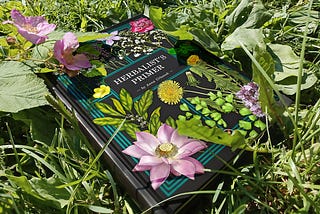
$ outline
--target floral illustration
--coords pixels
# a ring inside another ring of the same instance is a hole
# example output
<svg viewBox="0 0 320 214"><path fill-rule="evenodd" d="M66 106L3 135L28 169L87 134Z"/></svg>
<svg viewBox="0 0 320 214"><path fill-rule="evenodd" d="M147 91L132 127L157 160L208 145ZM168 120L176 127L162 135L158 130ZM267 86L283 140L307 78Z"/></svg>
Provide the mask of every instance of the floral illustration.
<svg viewBox="0 0 320 214"><path fill-rule="evenodd" d="M140 159L139 163L134 167L133 171L143 171L150 170L150 179L153 189L157 189L168 177L171 172L174 176L179 176L183 175L193 180L196 173L204 173L204 166L197 160L191 157L190 156L207 147L205 143L199 140L192 139L179 135L177 130L163 123L158 130L157 137L146 132L136 132L137 141L134 144L123 150L123 153L134 157Z"/></svg>
<svg viewBox="0 0 320 214"><path fill-rule="evenodd" d="M200 61L200 59L198 55L192 55L188 57L187 62L188 65L195 65L199 63Z"/></svg>
<svg viewBox="0 0 320 214"><path fill-rule="evenodd" d="M158 89L158 96L161 101L170 105L173 105L179 103L183 96L183 90L179 83L175 81L171 80L167 80L159 84Z"/></svg>
<svg viewBox="0 0 320 214"><path fill-rule="evenodd" d="M259 117L263 117L264 115L259 102L259 95L258 86L256 83L252 82L251 82L241 87L241 90L236 93L236 96L241 99L244 103L246 107L250 109L252 113Z"/></svg>
<svg viewBox="0 0 320 214"><path fill-rule="evenodd" d="M121 39L120 35L119 37L118 35L118 31L114 31L109 34L111 34L108 38L104 39L99 39L102 41L103 41L108 45L112 46L116 40L117 41Z"/></svg>
<svg viewBox="0 0 320 214"><path fill-rule="evenodd" d="M73 71L78 71L82 69L83 68L87 68L91 67L91 65L89 61L85 55L83 54L79 54L73 55L73 52L79 47L79 43L76 36L73 33L69 32L64 35L62 40L57 40L54 46L54 55L57 60L66 67L66 69Z"/></svg>
<svg viewBox="0 0 320 214"><path fill-rule="evenodd" d="M95 88L94 91L93 97L96 98L102 98L110 93L110 87L105 85L100 85L100 87L99 88Z"/></svg>
<svg viewBox="0 0 320 214"><path fill-rule="evenodd" d="M144 33L150 31L154 29L154 26L150 19L145 18L141 18L135 21L131 21L130 23L131 27L131 31L133 32Z"/></svg>
<svg viewBox="0 0 320 214"><path fill-rule="evenodd" d="M5 21L4 23L12 24L16 26L18 30L19 33L26 39L34 44L39 44L44 42L48 38L47 34L53 32L56 27L56 25L54 24L50 24L46 21L44 17L40 16L28 17L23 16L18 10L13 9L11 12L11 16L13 21Z"/></svg>

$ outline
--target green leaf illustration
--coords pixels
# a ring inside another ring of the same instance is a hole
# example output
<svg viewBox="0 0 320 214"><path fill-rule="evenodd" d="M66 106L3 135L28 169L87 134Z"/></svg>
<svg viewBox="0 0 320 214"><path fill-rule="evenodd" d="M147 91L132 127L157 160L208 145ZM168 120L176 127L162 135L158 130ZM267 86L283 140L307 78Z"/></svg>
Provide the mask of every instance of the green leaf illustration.
<svg viewBox="0 0 320 214"><path fill-rule="evenodd" d="M129 135L130 135L131 138L136 139L136 132L140 132L141 131L138 126L138 125L133 123L127 122L122 126L121 130L123 130Z"/></svg>
<svg viewBox="0 0 320 214"><path fill-rule="evenodd" d="M216 121L220 120L222 116L221 113L218 112L214 112L210 114L210 117Z"/></svg>
<svg viewBox="0 0 320 214"><path fill-rule="evenodd" d="M153 92L151 90L147 90L138 101L134 103L134 107L138 114L140 116L144 117L146 120L147 115L147 111L151 104L152 104L153 96Z"/></svg>
<svg viewBox="0 0 320 214"><path fill-rule="evenodd" d="M204 63L200 63L200 64L193 66L190 69L192 72L200 76L200 77L205 76L210 82L214 80L215 84L216 84L216 88L218 88L234 92L236 92L240 90L240 87L234 82L232 78L220 72L216 69L211 67Z"/></svg>
<svg viewBox="0 0 320 214"><path fill-rule="evenodd" d="M233 101L234 95L232 94L230 94L226 96L225 99L227 102L232 103Z"/></svg>
<svg viewBox="0 0 320 214"><path fill-rule="evenodd" d="M99 102L95 104L98 109L102 112L108 115L113 116L119 117L123 117L123 114L122 114L117 111L113 109L111 105L104 103Z"/></svg>
<svg viewBox="0 0 320 214"><path fill-rule="evenodd" d="M266 128L266 124L260 120L258 120L254 122L254 126L258 128L262 131Z"/></svg>
<svg viewBox="0 0 320 214"><path fill-rule="evenodd" d="M120 95L120 101L124 109L130 112L131 112L133 105L133 100L131 96L128 92L128 91L123 88L120 91L119 97Z"/></svg>
<svg viewBox="0 0 320 214"><path fill-rule="evenodd" d="M151 134L156 135L158 130L161 125L160 116L160 111L161 107L159 107L155 109L152 113L150 117L149 124L148 123L148 128Z"/></svg>
<svg viewBox="0 0 320 214"><path fill-rule="evenodd" d="M255 115L250 115L249 118L251 121L255 121L257 118L257 116Z"/></svg>
<svg viewBox="0 0 320 214"><path fill-rule="evenodd" d="M112 101L114 106L115 106L116 110L121 113L121 114L126 115L126 113L124 109L119 101L120 100L114 99L116 98L111 98Z"/></svg>
<svg viewBox="0 0 320 214"><path fill-rule="evenodd" d="M246 121L242 120L239 120L239 127L244 129L247 130L251 130L252 129L252 125L251 122Z"/></svg>
<svg viewBox="0 0 320 214"><path fill-rule="evenodd" d="M101 118L97 118L93 120L94 123L101 126L110 125L114 125L116 126L121 124L123 120L123 118L107 117L103 117Z"/></svg>
<svg viewBox="0 0 320 214"><path fill-rule="evenodd" d="M228 113L234 110L234 109L233 105L229 103L225 103L222 107L223 111L226 113Z"/></svg>
<svg viewBox="0 0 320 214"><path fill-rule="evenodd" d="M241 108L239 111L240 115L243 116L244 116L252 114L250 110L247 108Z"/></svg>
<svg viewBox="0 0 320 214"><path fill-rule="evenodd" d="M180 105L180 110L183 111L189 111L189 108L187 104L186 103L182 103L184 104Z"/></svg>
<svg viewBox="0 0 320 214"><path fill-rule="evenodd" d="M221 129L217 127L211 127L203 126L200 120L192 119L188 121L177 121L178 130L179 134L183 135L197 139L203 140L208 142L230 146L233 150L239 148L245 148L246 145L244 136L239 132L236 130L231 134L229 134Z"/></svg>
<svg viewBox="0 0 320 214"><path fill-rule="evenodd" d="M107 74L107 69L106 71L105 67L104 63L103 63L98 60L91 60L92 67L87 70L82 72L84 76L89 77L102 76L106 76Z"/></svg>
<svg viewBox="0 0 320 214"><path fill-rule="evenodd" d="M176 125L176 121L170 116L166 119L165 123L172 127L172 128L176 128L177 126Z"/></svg>
<svg viewBox="0 0 320 214"><path fill-rule="evenodd" d="M205 120L205 122L208 126L212 127L216 126L216 122L213 120Z"/></svg>

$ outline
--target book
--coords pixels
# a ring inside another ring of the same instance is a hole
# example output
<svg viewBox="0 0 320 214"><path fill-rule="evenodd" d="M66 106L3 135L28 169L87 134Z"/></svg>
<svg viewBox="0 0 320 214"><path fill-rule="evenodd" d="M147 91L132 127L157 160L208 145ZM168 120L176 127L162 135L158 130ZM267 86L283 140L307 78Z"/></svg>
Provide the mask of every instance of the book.
<svg viewBox="0 0 320 214"><path fill-rule="evenodd" d="M263 119L253 114L250 108L236 101L236 92L240 91L243 86L251 81L229 64L210 53L192 41L177 41L172 37L154 27L151 21L146 16L138 16L106 29L105 32L110 33L110 37L84 43L78 48L78 52L86 54L93 66L77 75L71 77L67 74L51 76L52 90L66 105L70 109L74 111L86 135L97 149L101 149L120 126L120 130L115 136L104 152L104 160L118 184L129 194L142 211L152 207L152 213L177 213L184 209L195 196L191 194L175 198L173 196L183 193L205 189L215 180L219 180L219 174L211 172L196 173L193 180L184 175L176 176L171 173L160 186L155 189L150 180L150 171L132 171L140 160L123 152L137 141L137 134L142 132L156 137L160 127L165 124L194 140L204 142L207 147L191 155L206 169L220 170L225 167L225 162L230 162L238 153L230 148L246 138L255 138L265 127ZM158 205L158 203L171 197L172 199ZM228 141L230 146L223 143Z"/></svg>

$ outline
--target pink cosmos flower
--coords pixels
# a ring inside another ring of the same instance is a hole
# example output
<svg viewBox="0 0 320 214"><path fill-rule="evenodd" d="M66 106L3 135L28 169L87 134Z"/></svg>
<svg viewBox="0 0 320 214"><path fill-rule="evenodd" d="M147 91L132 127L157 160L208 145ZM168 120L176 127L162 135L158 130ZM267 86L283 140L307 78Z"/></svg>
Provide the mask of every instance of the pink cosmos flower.
<svg viewBox="0 0 320 214"><path fill-rule="evenodd" d="M141 18L135 21L131 21L130 23L131 27L131 31L133 32L144 33L149 31L155 28L154 27L154 26L150 19L145 18Z"/></svg>
<svg viewBox="0 0 320 214"><path fill-rule="evenodd" d="M73 33L69 32L67 32L63 37L63 39L61 40L56 41L54 45L54 54L55 58L69 70L73 71L77 71L82 69L83 68L87 68L91 67L91 65L87 57L83 54L79 54L73 55L73 52L79 47L79 43L77 38Z"/></svg>
<svg viewBox="0 0 320 214"><path fill-rule="evenodd" d="M9 23L15 25L17 28L19 33L26 39L34 44L39 44L44 42L48 38L47 34L51 33L56 28L56 24L50 24L46 21L44 17L40 16L30 17L26 17L21 14L18 10L13 9L11 12L11 16L13 20L14 21L6 21L2 23L6 24Z"/></svg>
<svg viewBox="0 0 320 214"><path fill-rule="evenodd" d="M164 124L158 129L157 137L147 132L136 132L137 141L134 144L123 150L123 153L140 159L139 163L134 167L133 171L141 171L150 170L150 179L153 189L156 189L169 177L170 171L173 175L178 176L183 175L193 180L196 173L204 173L204 166L197 160L191 157L190 156L207 147L205 143L201 141L187 138L186 136L182 136L178 134L177 130L165 124Z"/></svg>

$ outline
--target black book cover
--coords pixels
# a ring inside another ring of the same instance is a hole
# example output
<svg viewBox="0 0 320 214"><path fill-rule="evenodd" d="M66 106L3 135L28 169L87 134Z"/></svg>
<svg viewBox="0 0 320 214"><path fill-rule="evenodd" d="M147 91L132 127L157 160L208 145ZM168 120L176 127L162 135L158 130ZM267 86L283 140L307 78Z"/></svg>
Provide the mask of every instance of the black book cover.
<svg viewBox="0 0 320 214"><path fill-rule="evenodd" d="M189 121L198 121L202 129L204 126L210 130L218 127L222 132L217 133L216 139L223 141L226 136L230 136L231 141L242 140L246 137L256 137L263 128L263 119L257 117L237 101L235 93L250 81L229 65L192 42L186 41L176 41L165 33L149 26L145 23L148 19L143 16L139 16L107 29L113 36L108 39L87 42L81 45L78 51L86 54L92 62L98 61L103 63L103 69L100 64L96 64L94 69L83 71L78 75L71 77L65 74L52 77L53 89L56 94L70 109L74 110L79 121L83 127L84 131L95 147L102 148L121 123L126 119L120 130L105 151L104 158L118 184L126 191L142 210L146 209L165 199L181 193L205 189L215 179L219 179L219 175L211 172L196 174L194 181L183 175L179 176L170 175L156 190L152 189L149 170L138 172L132 170L140 160L122 152L136 141L136 132L144 132L155 135L160 126L165 123L174 128L180 128L186 132L184 124L195 125ZM236 154L230 147L221 144L206 142L207 147L191 156L196 159L207 169L219 170L225 166L221 159L227 162L231 161ZM153 213L174 213L179 211L192 199L192 195L172 199L153 209ZM97 72L106 72L106 75L96 75ZM136 33L132 31L134 27L138 28ZM139 25L132 26L132 21Z"/></svg>

